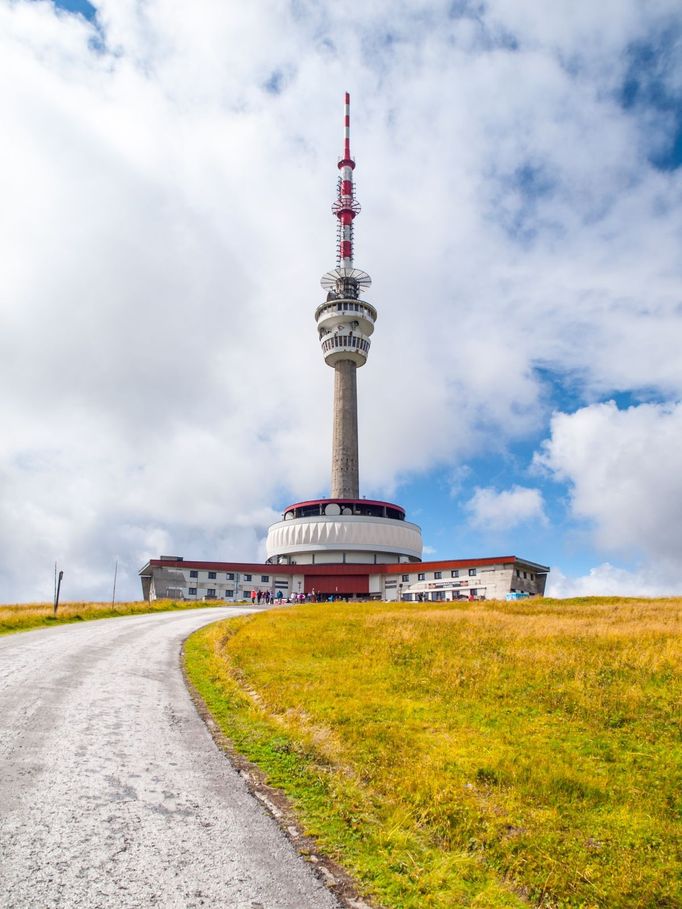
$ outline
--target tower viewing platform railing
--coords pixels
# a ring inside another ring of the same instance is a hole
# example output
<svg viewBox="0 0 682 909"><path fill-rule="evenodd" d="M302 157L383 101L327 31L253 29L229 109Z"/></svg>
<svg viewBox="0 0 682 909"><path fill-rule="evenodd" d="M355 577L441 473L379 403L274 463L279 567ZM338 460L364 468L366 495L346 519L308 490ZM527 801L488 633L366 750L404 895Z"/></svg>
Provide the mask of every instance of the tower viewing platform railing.
<svg viewBox="0 0 682 909"><path fill-rule="evenodd" d="M405 511L401 506L391 503L378 500L360 499L338 499L327 498L300 502L289 506L283 511L283 521L301 517L351 515L384 518L392 520L405 520Z"/></svg>
<svg viewBox="0 0 682 909"><path fill-rule="evenodd" d="M324 327L330 327L349 318L362 320L368 323L363 333L372 334L377 317L377 311L375 307L365 301L354 299L341 299L334 297L319 305L314 313L319 328Z"/></svg>

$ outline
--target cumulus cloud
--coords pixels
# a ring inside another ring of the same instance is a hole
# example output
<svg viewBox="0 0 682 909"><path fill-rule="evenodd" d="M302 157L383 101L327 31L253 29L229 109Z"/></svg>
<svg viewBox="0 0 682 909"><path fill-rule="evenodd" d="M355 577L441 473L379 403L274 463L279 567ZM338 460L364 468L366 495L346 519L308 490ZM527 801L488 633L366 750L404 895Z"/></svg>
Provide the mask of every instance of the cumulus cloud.
<svg viewBox="0 0 682 909"><path fill-rule="evenodd" d="M379 319L369 364L359 373L362 483L366 494L383 494L408 476L441 464L451 469L481 450L498 451L546 426L545 392L534 367L544 364L578 376L586 399L614 389L652 388L673 399L682 394L679 294L682 180L651 162L671 128L664 112L622 103L631 50L680 25L676 2L555 3L539 13L531 2L311 4L98 0L96 24L59 11L48 1L0 0L1 242L5 266L0 304L0 353L6 377L0 389L0 552L1 597L7 600L49 595L54 557L68 568L67 596L107 596L109 568L120 557L125 595L138 595L134 570L162 548L196 556L257 558L274 503L326 492L331 431L331 375L318 352L312 314L321 297L317 276L334 265L334 224L328 208L335 187L342 91L352 90L359 198L365 208L357 226L356 263L372 273ZM492 495L490 509L504 516L505 493L537 519L542 502L520 488ZM673 55L658 75L671 92L680 89Z"/></svg>
<svg viewBox="0 0 682 909"><path fill-rule="evenodd" d="M585 575L574 577L567 576L559 569L553 569L548 579L546 595L559 598L589 596L634 596L655 597L679 594L680 590L679 580L669 575L657 565L651 565L632 570L621 568L606 562L594 567Z"/></svg>
<svg viewBox="0 0 682 909"><path fill-rule="evenodd" d="M625 554L639 553L657 563L679 566L682 555L682 473L680 469L680 452L682 448L682 404L644 404L621 410L612 402L582 408L573 414L556 414L551 421L551 435L536 458L536 463L570 486L570 508L574 517L588 522L598 546L603 550Z"/></svg>
<svg viewBox="0 0 682 909"><path fill-rule="evenodd" d="M542 494L538 489L516 486L508 490L497 491L492 488L477 488L465 507L470 516L470 523L475 527L486 530L507 530L524 523L534 521L540 524L546 524L547 520L544 511Z"/></svg>

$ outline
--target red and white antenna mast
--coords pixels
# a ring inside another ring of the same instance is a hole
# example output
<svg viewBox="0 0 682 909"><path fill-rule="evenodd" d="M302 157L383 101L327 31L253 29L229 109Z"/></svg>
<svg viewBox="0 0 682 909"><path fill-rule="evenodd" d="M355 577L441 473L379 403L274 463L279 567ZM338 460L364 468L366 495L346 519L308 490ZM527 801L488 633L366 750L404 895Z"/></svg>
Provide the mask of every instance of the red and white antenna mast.
<svg viewBox="0 0 682 909"><path fill-rule="evenodd" d="M361 209L360 205L355 198L353 180L353 171L355 167L355 161L351 158L350 143L350 95L346 92L345 97L344 124L344 154L338 165L340 172L338 183L338 197L331 209L338 219L338 253L337 260L339 265L344 268L353 268L353 222L356 215L360 213Z"/></svg>
<svg viewBox="0 0 682 909"><path fill-rule="evenodd" d="M361 207L355 196L353 176L355 162L351 155L350 142L350 94L346 91L344 107L344 149L343 156L338 162L339 176L337 190L337 198L331 207L338 220L337 267L334 271L324 274L321 283L325 290L342 292L357 297L360 291L371 287L371 279L366 273L354 268L354 239L353 224L355 217L361 212ZM343 288L338 284L343 281Z"/></svg>

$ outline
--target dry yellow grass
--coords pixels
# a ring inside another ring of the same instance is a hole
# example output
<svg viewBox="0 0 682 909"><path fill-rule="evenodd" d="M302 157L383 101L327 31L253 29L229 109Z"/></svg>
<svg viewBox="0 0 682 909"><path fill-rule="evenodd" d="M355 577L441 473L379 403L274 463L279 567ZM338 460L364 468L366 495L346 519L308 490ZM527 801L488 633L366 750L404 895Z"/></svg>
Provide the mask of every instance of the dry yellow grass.
<svg viewBox="0 0 682 909"><path fill-rule="evenodd" d="M234 742L290 793L323 846L348 866L384 905L404 909L450 909L455 906L502 906L663 908L682 907L682 725L682 600L610 600L492 602L461 605L364 604L305 606L213 626L191 639L186 658L196 684Z"/></svg>
<svg viewBox="0 0 682 909"><path fill-rule="evenodd" d="M232 605L218 601L204 602L200 603L158 599L153 601L118 602L112 607L112 603L80 602L67 602L59 605L57 617L53 618L53 607L51 603L0 605L0 634L15 632L60 624L125 615L187 609L219 605Z"/></svg>

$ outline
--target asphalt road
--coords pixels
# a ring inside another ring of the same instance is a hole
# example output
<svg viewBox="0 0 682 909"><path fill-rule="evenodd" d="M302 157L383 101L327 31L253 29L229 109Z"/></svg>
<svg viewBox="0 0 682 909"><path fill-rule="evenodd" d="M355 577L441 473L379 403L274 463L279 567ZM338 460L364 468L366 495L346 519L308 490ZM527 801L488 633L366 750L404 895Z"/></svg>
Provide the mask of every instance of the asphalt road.
<svg viewBox="0 0 682 909"><path fill-rule="evenodd" d="M179 661L180 643L193 629L237 610L212 609L118 618L0 637L0 908L5 909L86 909L142 907L236 909L337 909L338 903L313 874L214 743L192 703L182 679Z"/></svg>

